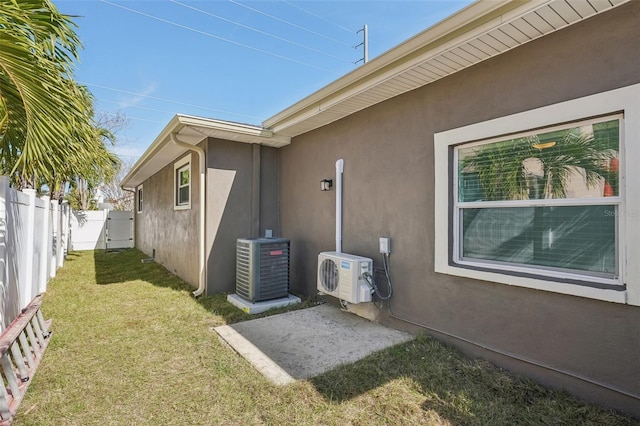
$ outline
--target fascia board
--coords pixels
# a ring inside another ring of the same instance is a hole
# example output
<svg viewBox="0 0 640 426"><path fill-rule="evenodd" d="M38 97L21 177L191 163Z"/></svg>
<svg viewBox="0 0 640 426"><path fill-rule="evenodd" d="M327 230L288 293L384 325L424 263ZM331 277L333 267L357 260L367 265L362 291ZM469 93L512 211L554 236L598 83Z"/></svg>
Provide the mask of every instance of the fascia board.
<svg viewBox="0 0 640 426"><path fill-rule="evenodd" d="M124 188L132 189L133 187L128 183L139 171L142 166L152 159L157 152L165 145L169 142L169 135L172 133L181 130L180 115L175 115L155 139L153 143L146 150L123 179L120 186Z"/></svg>
<svg viewBox="0 0 640 426"><path fill-rule="evenodd" d="M179 115L181 123L185 126L192 127L196 130L200 128L212 129L220 133L223 139L226 135L232 140L247 143L263 143L266 145L280 147L290 143L290 138L285 136L277 135L271 130L261 126L248 124L225 121L185 115Z"/></svg>
<svg viewBox="0 0 640 426"><path fill-rule="evenodd" d="M222 131L226 131L238 134L244 134L251 136L263 137L267 138L272 136L273 132L260 126L257 126L248 124L238 123L193 116L179 114L178 116L181 123L185 125L190 126L210 128Z"/></svg>
<svg viewBox="0 0 640 426"><path fill-rule="evenodd" d="M225 135L236 142L253 143L263 143L270 146L280 147L290 143L290 137L274 135L272 131L254 125L230 122L193 116L176 114L160 133L138 161L134 165L121 183L121 187L132 188L131 182L144 166L153 161L157 154L170 144L170 133L177 133L186 128L192 128L197 132L199 128L211 129L220 132L220 136L224 139ZM203 136L186 142L195 145L208 136L200 132ZM186 148L178 148L177 157L185 152ZM155 168L161 168L167 164L158 164Z"/></svg>

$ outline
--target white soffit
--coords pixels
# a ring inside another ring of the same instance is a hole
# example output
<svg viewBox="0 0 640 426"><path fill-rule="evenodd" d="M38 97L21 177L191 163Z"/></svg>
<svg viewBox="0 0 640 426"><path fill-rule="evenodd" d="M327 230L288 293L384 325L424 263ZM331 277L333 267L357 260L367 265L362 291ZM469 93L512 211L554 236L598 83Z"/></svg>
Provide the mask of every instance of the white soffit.
<svg viewBox="0 0 640 426"><path fill-rule="evenodd" d="M378 103L430 83L543 36L571 25L594 15L605 12L631 0L511 0L507 1L479 0L446 19L339 79L265 121L263 125L277 134L292 137L320 127Z"/></svg>
<svg viewBox="0 0 640 426"><path fill-rule="evenodd" d="M192 145L196 145L209 137L244 143L259 144L274 147L280 147L290 143L290 138L285 136L277 136L271 131L258 126L184 115L176 115L161 132L150 146L132 168L120 185L127 188L135 188L162 169L173 162L185 153L186 149L171 142L170 133L176 133L179 140Z"/></svg>

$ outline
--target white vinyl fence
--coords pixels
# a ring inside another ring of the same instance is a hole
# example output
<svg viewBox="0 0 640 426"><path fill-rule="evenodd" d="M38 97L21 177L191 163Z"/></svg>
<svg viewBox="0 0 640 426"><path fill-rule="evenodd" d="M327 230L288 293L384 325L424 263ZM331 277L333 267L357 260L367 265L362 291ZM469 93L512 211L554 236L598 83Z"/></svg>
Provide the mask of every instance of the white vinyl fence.
<svg viewBox="0 0 640 426"><path fill-rule="evenodd" d="M48 280L55 276L57 268L62 266L68 249L70 214L70 210L68 204L59 204L57 200L50 201L48 196L37 198L35 190L18 191L10 187L8 177L0 175L0 331L3 331L36 296L46 291Z"/></svg>
<svg viewBox="0 0 640 426"><path fill-rule="evenodd" d="M102 249L109 250L114 249L133 248L133 216L131 211L122 211L102 210L100 211L72 211L71 222L71 250L91 250Z"/></svg>

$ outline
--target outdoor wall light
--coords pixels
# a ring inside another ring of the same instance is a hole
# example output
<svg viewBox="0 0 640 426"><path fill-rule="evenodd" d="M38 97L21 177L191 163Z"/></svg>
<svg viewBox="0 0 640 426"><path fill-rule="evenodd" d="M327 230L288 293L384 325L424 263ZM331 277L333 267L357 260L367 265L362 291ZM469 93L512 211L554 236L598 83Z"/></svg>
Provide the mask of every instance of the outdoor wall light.
<svg viewBox="0 0 640 426"><path fill-rule="evenodd" d="M331 179L324 179L320 181L321 183L321 191L328 191L332 188L333 184Z"/></svg>

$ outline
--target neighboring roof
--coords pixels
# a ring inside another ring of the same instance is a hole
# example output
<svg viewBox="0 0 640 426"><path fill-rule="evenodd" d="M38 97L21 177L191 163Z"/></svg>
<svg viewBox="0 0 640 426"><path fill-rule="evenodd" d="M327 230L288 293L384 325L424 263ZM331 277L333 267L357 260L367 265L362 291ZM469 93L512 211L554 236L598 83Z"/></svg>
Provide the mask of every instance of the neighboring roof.
<svg viewBox="0 0 640 426"><path fill-rule="evenodd" d="M181 115L174 117L143 155L123 181L122 187L135 187L186 151L169 141L170 132L178 132L181 140L195 145L208 136L241 142L279 147L289 144L291 138L323 126L366 108L440 79L536 39L618 6L632 0L479 0L310 95L263 122L263 127Z"/></svg>
<svg viewBox="0 0 640 426"><path fill-rule="evenodd" d="M290 143L290 137L275 136L272 131L265 129L260 126L177 114L165 127L123 180L121 186L127 188L133 188L139 185L187 151L186 149L171 142L170 134L175 133L180 141L193 145L196 145L208 137L240 142L259 144L276 147L280 147Z"/></svg>
<svg viewBox="0 0 640 426"><path fill-rule="evenodd" d="M631 0L543 0L524 1L520 0L479 0L321 89L263 122L264 127L273 130L275 134L293 137L323 126L378 103L435 81L533 40L576 23L596 14L604 12Z"/></svg>

